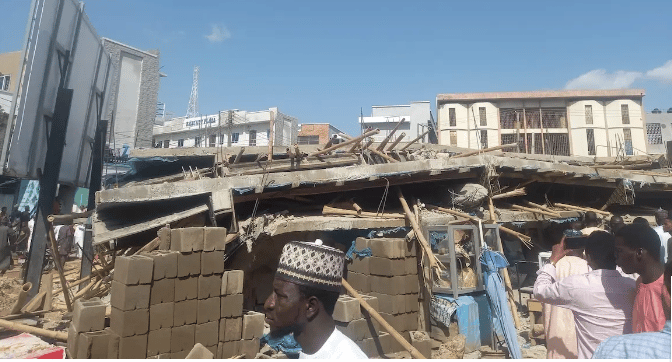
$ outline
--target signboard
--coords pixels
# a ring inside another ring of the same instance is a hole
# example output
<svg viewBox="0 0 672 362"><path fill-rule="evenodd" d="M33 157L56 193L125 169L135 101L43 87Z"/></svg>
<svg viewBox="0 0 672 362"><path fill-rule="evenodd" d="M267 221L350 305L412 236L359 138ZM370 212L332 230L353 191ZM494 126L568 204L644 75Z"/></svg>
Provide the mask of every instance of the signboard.
<svg viewBox="0 0 672 362"><path fill-rule="evenodd" d="M199 129L211 127L214 127L218 125L219 117L218 115L208 115L210 116L205 116L189 118L185 118L183 125L183 129L188 130Z"/></svg>
<svg viewBox="0 0 672 362"><path fill-rule="evenodd" d="M61 167L58 182L75 186L88 187L93 143L97 123L104 111L111 64L109 55L104 49L101 40L84 12L84 5L73 0L33 0L22 53L22 63L17 92L9 113L16 117L11 126L7 128L2 148L3 174L21 178L38 179L38 169L43 169L47 150L47 137L59 87L73 90L73 94Z"/></svg>

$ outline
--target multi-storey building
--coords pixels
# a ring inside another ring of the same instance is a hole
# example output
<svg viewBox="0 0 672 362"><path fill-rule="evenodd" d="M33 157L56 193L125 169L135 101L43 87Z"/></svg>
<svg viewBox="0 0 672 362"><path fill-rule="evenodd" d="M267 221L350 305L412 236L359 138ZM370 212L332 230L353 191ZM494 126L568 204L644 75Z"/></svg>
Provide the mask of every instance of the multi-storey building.
<svg viewBox="0 0 672 362"><path fill-rule="evenodd" d="M331 141L335 144L340 142L340 138L338 138L338 133L344 133L337 128L328 123L305 123L300 125L297 142L299 145L308 144L326 144L331 139L336 137L337 142Z"/></svg>
<svg viewBox="0 0 672 362"><path fill-rule="evenodd" d="M647 148L642 101L645 91L641 89L619 89L615 90L580 90L439 94L437 98L437 114L440 144L479 149L505 144L517 143L519 152L540 154L586 156L609 156L646 154Z"/></svg>
<svg viewBox="0 0 672 362"><path fill-rule="evenodd" d="M667 144L672 141L672 108L669 108L666 113L664 113L656 108L650 113L646 113L646 127L648 152L654 154L666 154L671 147Z"/></svg>
<svg viewBox="0 0 672 362"><path fill-rule="evenodd" d="M252 112L237 110L222 111L217 114L191 118L180 117L165 121L163 125L155 125L153 131L154 137L154 147L167 148L190 147L245 146L265 146L269 144L269 139L273 136L273 144L277 146L283 145L287 146L297 143L298 123L297 119L279 112L277 107L273 107L266 110ZM274 132L270 131L272 122Z"/></svg>
<svg viewBox="0 0 672 362"><path fill-rule="evenodd" d="M431 103L428 101L421 101L417 102L412 102L408 105L377 106L373 106L371 116L365 117L359 117L359 122L362 129L370 127L380 129L380 133L372 137L375 142L379 142L386 138L395 126L403 119L406 121L400 126L395 133L395 139L403 132L405 135L401 142L407 142L414 139L429 129L431 129L430 133L421 141L424 142L436 143L436 136L434 132L434 121L431 111Z"/></svg>

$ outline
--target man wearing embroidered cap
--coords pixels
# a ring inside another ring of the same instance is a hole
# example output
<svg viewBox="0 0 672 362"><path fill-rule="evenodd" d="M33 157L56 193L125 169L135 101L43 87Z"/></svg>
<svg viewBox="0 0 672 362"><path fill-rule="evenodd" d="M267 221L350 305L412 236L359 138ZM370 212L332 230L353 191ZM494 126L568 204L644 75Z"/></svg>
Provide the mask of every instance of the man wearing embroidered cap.
<svg viewBox="0 0 672 362"><path fill-rule="evenodd" d="M336 329L332 314L342 287L341 283L344 265L344 253L336 249L316 243L290 242L284 246L273 283L273 291L265 302L266 321L270 326L272 336L277 337L292 333L302 348L299 358L310 359L366 359L367 357L356 344Z"/></svg>

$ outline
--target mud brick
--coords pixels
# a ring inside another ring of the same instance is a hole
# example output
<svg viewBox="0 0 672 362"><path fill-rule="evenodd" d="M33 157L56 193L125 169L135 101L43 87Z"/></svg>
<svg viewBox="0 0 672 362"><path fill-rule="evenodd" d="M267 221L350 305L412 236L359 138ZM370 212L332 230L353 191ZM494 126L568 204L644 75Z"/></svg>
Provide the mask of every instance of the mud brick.
<svg viewBox="0 0 672 362"><path fill-rule="evenodd" d="M204 346L200 343L196 343L185 358L186 359L212 359L214 358L214 354Z"/></svg>
<svg viewBox="0 0 672 362"><path fill-rule="evenodd" d="M381 311L380 315L384 318L386 322L392 326L396 331L400 332L405 331L406 322L405 315L406 314L400 314L394 315L382 312Z"/></svg>
<svg viewBox="0 0 672 362"><path fill-rule="evenodd" d="M221 283L222 276L219 274L215 274L213 275L208 275L206 276L202 275L198 277L198 299L205 299L213 297L219 297L221 294Z"/></svg>
<svg viewBox="0 0 672 362"><path fill-rule="evenodd" d="M257 338L261 338L263 334L264 328L265 315L262 313L250 311L243 316L242 333L242 338L247 340Z"/></svg>
<svg viewBox="0 0 672 362"><path fill-rule="evenodd" d="M215 321L220 319L220 297L212 297L214 298L203 299L199 299L198 301L197 324L203 324L208 322Z"/></svg>
<svg viewBox="0 0 672 362"><path fill-rule="evenodd" d="M391 353L395 353L400 352L406 349L395 339L390 335L386 333L385 335L379 337L381 340L381 345L385 345L384 350L386 354ZM404 339L410 339L406 335L409 333L400 333L406 338ZM431 358L431 356L427 358Z"/></svg>
<svg viewBox="0 0 672 362"><path fill-rule="evenodd" d="M405 258L417 257L417 242L415 241L411 241L409 242L405 242L404 253Z"/></svg>
<svg viewBox="0 0 672 362"><path fill-rule="evenodd" d="M347 264L347 269L349 273L354 272L362 274L370 274L370 263L371 257L367 257L361 258L355 255L350 263Z"/></svg>
<svg viewBox="0 0 672 362"><path fill-rule="evenodd" d="M254 359L259 351L260 347L260 343L259 338L255 338L250 340L242 340L240 344L240 354L243 355L243 358L250 359Z"/></svg>
<svg viewBox="0 0 672 362"><path fill-rule="evenodd" d="M162 250L156 250L151 252L141 253L140 255L148 257L153 259L153 280L160 280L166 278L175 278L177 275L177 259L179 254L178 252Z"/></svg>
<svg viewBox="0 0 672 362"><path fill-rule="evenodd" d="M77 350L78 352L77 344L79 340L79 334L80 334L75 327L73 323L71 323L67 330L68 334L67 343L67 348L70 354L71 358L77 358Z"/></svg>
<svg viewBox="0 0 672 362"><path fill-rule="evenodd" d="M115 308L125 311L139 309L146 309L149 307L150 291L150 284L126 285L116 281L112 281L111 290L110 305Z"/></svg>
<svg viewBox="0 0 672 362"><path fill-rule="evenodd" d="M203 251L221 251L225 250L226 244L227 229L222 227L206 227L204 230L204 244Z"/></svg>
<svg viewBox="0 0 672 362"><path fill-rule="evenodd" d="M361 315L360 304L357 299L350 297L346 295L341 295L338 299L336 303L332 317L336 321L343 322L347 323L355 319L361 318L362 314Z"/></svg>
<svg viewBox="0 0 672 362"><path fill-rule="evenodd" d="M220 274L224 273L224 251L205 251L201 253L201 275Z"/></svg>
<svg viewBox="0 0 672 362"><path fill-rule="evenodd" d="M243 302L243 294L234 294L221 297L220 314L220 318L238 317L242 316Z"/></svg>
<svg viewBox="0 0 672 362"><path fill-rule="evenodd" d="M158 355L152 356L148 356L147 359L171 359L171 353L163 353Z"/></svg>
<svg viewBox="0 0 672 362"><path fill-rule="evenodd" d="M170 353L171 345L171 340L172 328L163 328L161 329L153 330L149 332L148 336L147 347L147 356L149 357L157 355L166 353Z"/></svg>
<svg viewBox="0 0 672 362"><path fill-rule="evenodd" d="M170 249L176 251L184 253L187 252L198 251L202 251L204 246L204 227L189 227L191 228L171 229L171 244Z"/></svg>
<svg viewBox="0 0 672 362"><path fill-rule="evenodd" d="M74 304L72 323L71 323L78 332L85 332L103 330L105 321L106 305L98 298L92 298L85 301L80 299L76 300Z"/></svg>
<svg viewBox="0 0 672 362"><path fill-rule="evenodd" d="M240 348L241 340L235 340L237 341L221 342L218 343L218 348L217 359L228 359L232 357L240 355Z"/></svg>
<svg viewBox="0 0 672 362"><path fill-rule="evenodd" d="M241 340L242 324L242 320L241 316L236 318L232 318L220 319L219 338L220 342L226 342L238 340Z"/></svg>
<svg viewBox="0 0 672 362"><path fill-rule="evenodd" d="M187 355L189 354L190 350L186 350L182 351L172 352L170 355L170 359L186 359Z"/></svg>
<svg viewBox="0 0 672 362"><path fill-rule="evenodd" d="M178 255L178 264L177 277L196 276L200 275L201 269L201 252L191 252L189 253L182 253Z"/></svg>
<svg viewBox="0 0 672 362"><path fill-rule="evenodd" d="M113 280L127 285L148 284L152 281L153 275L153 259L140 255L133 255L131 256L121 256L116 258L114 267Z"/></svg>
<svg viewBox="0 0 672 362"><path fill-rule="evenodd" d="M380 336L377 336L373 338L369 338L355 342L365 354L370 357L375 357L385 353L385 349L389 349L389 340L385 337L388 333L382 332Z"/></svg>
<svg viewBox="0 0 672 362"><path fill-rule="evenodd" d="M406 312L417 312L419 309L419 298L418 294L409 294L407 295L406 296Z"/></svg>
<svg viewBox="0 0 672 362"><path fill-rule="evenodd" d="M404 313L406 309L406 296L402 295L391 295L373 292L371 292L370 295L376 297L378 302L379 309L376 311L384 312L390 314L395 314Z"/></svg>
<svg viewBox="0 0 672 362"><path fill-rule="evenodd" d="M145 359L147 351L147 334L141 334L143 335L138 335L126 337L120 337L118 343L118 359Z"/></svg>
<svg viewBox="0 0 672 362"><path fill-rule="evenodd" d="M417 258L413 257L411 257L409 258L404 259L405 265L405 274L408 275L418 275Z"/></svg>
<svg viewBox="0 0 672 362"><path fill-rule="evenodd" d="M404 276L405 280L405 293L402 294L418 294L420 290L420 281L417 275L406 275L408 276Z"/></svg>
<svg viewBox="0 0 672 362"><path fill-rule="evenodd" d="M213 356L212 358L214 359L218 352L218 344L213 344L215 345L209 346L204 347L209 350L212 354Z"/></svg>
<svg viewBox="0 0 672 362"><path fill-rule="evenodd" d="M405 330L410 331L412 331L418 329L418 315L417 311L412 313L406 313L405 316Z"/></svg>
<svg viewBox="0 0 672 362"><path fill-rule="evenodd" d="M109 327L104 330L110 333L109 334L108 354L107 358L110 359L118 359L119 349L119 342L121 337L118 334L114 333Z"/></svg>
<svg viewBox="0 0 672 362"><path fill-rule="evenodd" d="M172 327L171 338L171 353L182 351L190 351L193 347L195 343L195 325L185 325L177 327Z"/></svg>
<svg viewBox="0 0 672 362"><path fill-rule="evenodd" d="M127 337L137 335L147 334L149 327L149 309L139 309L128 311L123 311L113 307L111 308L110 323L110 329L121 337Z"/></svg>
<svg viewBox="0 0 672 362"><path fill-rule="evenodd" d="M174 303L174 313L173 326L178 327L183 325L194 324L197 322L198 310L198 300L193 299Z"/></svg>
<svg viewBox="0 0 672 362"><path fill-rule="evenodd" d="M173 302L175 294L175 278L165 278L163 279L154 281L151 287L150 294L150 306L155 304Z"/></svg>
<svg viewBox="0 0 672 362"><path fill-rule="evenodd" d="M243 292L244 272L241 270L229 270L223 275L227 277L226 288L225 287L226 293L222 293L222 295L239 294Z"/></svg>
<svg viewBox="0 0 672 362"><path fill-rule="evenodd" d="M355 336L354 335L350 335L350 331L348 329L349 324L353 322L347 323L335 321L335 328L345 335L347 337L353 340L353 341L357 339L353 337Z"/></svg>
<svg viewBox="0 0 672 362"><path fill-rule="evenodd" d="M441 342L447 342L450 336L450 334L448 328L444 326L440 323L436 323L440 325L436 325L432 324L430 326L430 336L432 339L437 340Z"/></svg>
<svg viewBox="0 0 672 362"><path fill-rule="evenodd" d="M356 290L361 293L367 293L371 291L370 286L370 276L368 275L357 273L351 272L353 273L348 273L347 278L348 283Z"/></svg>
<svg viewBox="0 0 672 362"><path fill-rule="evenodd" d="M370 276L369 276L370 285L370 289L372 293L377 293L391 295L404 294L406 285L405 284L405 276L397 277Z"/></svg>
<svg viewBox="0 0 672 362"><path fill-rule="evenodd" d="M393 259L377 257L370 257L369 267L371 275L386 276L396 276L405 275L405 259Z"/></svg>
<svg viewBox="0 0 672 362"><path fill-rule="evenodd" d="M160 240L160 243L158 249L161 250L165 251L170 250L170 241L171 229L167 226L159 229L158 233L157 233Z"/></svg>
<svg viewBox="0 0 672 362"><path fill-rule="evenodd" d="M373 239L369 239L369 246L372 251L372 255L376 257L389 258L403 258L405 255L406 243L403 238L375 238Z"/></svg>
<svg viewBox="0 0 672 362"><path fill-rule="evenodd" d="M166 303L157 304L150 306L149 326L149 330L151 331L163 328L169 328L173 327L174 323L174 302Z"/></svg>
<svg viewBox="0 0 672 362"><path fill-rule="evenodd" d="M369 239L362 237L357 237L355 241L355 246L356 250L360 251L369 247Z"/></svg>
<svg viewBox="0 0 672 362"><path fill-rule="evenodd" d="M200 343L204 346L208 346L217 345L218 341L219 320L215 320L207 323L201 324L197 324L195 328L195 343Z"/></svg>
<svg viewBox="0 0 672 362"><path fill-rule="evenodd" d="M377 297L365 294L360 294L360 295L364 301L366 301L374 310L378 311L379 309L379 304L378 299ZM364 310L361 312L363 313L366 311Z"/></svg>
<svg viewBox="0 0 672 362"><path fill-rule="evenodd" d="M175 286L174 301L177 302L187 300L196 299L198 296L198 277L187 277L183 278L179 278L175 279Z"/></svg>
<svg viewBox="0 0 672 362"><path fill-rule="evenodd" d="M77 344L77 357L72 357L79 359L106 359L108 355L108 350L110 338L110 330L102 330L100 331L88 332L80 333Z"/></svg>

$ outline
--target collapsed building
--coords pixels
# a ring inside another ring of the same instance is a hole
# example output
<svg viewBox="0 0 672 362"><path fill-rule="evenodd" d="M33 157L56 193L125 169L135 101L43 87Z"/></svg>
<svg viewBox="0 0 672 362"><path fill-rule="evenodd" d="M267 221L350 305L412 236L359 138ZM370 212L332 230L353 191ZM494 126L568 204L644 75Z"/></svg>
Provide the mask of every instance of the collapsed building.
<svg viewBox="0 0 672 362"><path fill-rule="evenodd" d="M282 247L288 242L317 240L344 251L349 259L344 276L344 290L334 315L338 327L372 357L410 351L412 356L459 358L489 345L487 354L520 357L520 335L534 343L534 309L522 302L521 295L531 284L539 254L550 250L567 224L592 210L606 221L612 215L623 215L627 221L637 216L651 217L672 188L672 177L665 167L667 160L654 156L623 156L616 158L551 156L505 152L516 144L476 150L411 142L403 145L389 136L378 144L365 139L377 131L371 130L337 145L308 145L288 147L224 147L189 149L148 149L132 151L132 172L107 179L107 189L96 193L96 209L93 215L93 243L100 263L79 291L71 290L74 302L113 294L106 314L111 318L109 336L116 347L106 349L106 357L185 357L198 342L217 358L256 357L263 337L258 316L269 293ZM130 258L154 260L154 279L120 282L120 272L127 276ZM70 333L71 356L92 357L92 337L73 324ZM159 283L171 297L133 305L121 295L141 286L152 296ZM156 261L173 252L178 273L169 282L156 277ZM173 316L182 310L179 324L154 322L152 308L160 304ZM142 326L133 326L129 311L148 317ZM221 312L201 318L196 311L202 308ZM205 267L205 259L224 261L217 267ZM531 313L531 326L520 320L523 312ZM224 280L236 285L234 290L224 288ZM495 261L492 251L507 258ZM179 270L181 265L191 265L192 271ZM170 336L170 345L156 345ZM176 297L192 287L193 294ZM74 347L77 342L85 343L88 348ZM195 316L182 315L193 308ZM288 354L293 351L272 345Z"/></svg>

